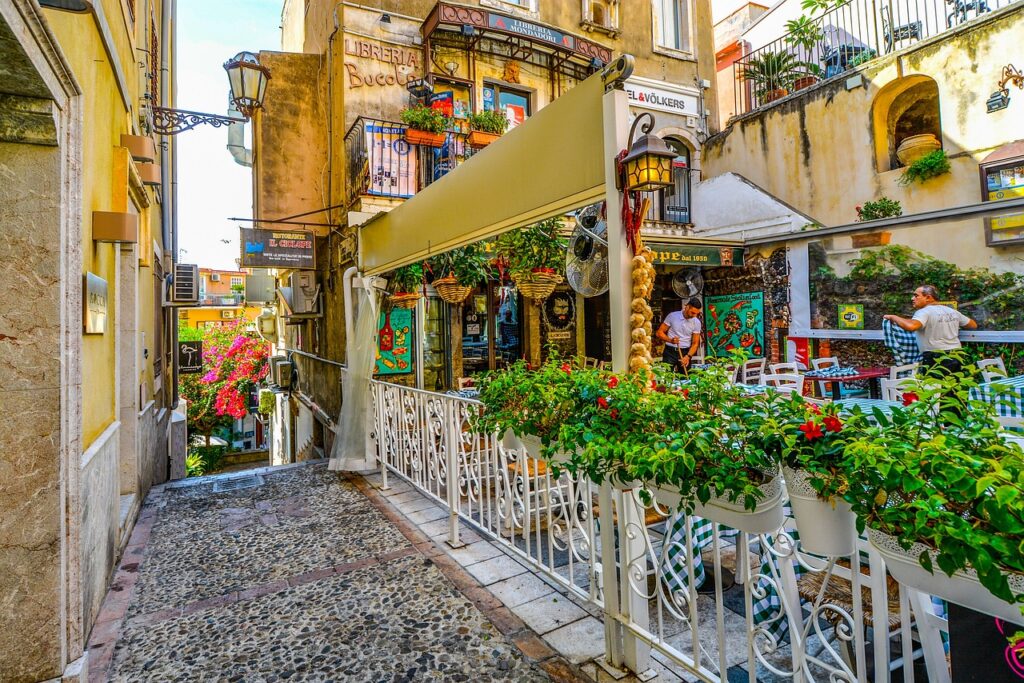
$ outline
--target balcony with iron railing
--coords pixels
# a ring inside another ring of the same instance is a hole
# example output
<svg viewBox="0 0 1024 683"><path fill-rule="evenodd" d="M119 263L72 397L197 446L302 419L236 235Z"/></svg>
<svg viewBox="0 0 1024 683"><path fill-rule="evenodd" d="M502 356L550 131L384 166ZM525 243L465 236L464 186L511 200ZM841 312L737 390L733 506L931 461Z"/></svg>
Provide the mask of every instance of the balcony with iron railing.
<svg viewBox="0 0 1024 683"><path fill-rule="evenodd" d="M831 11L787 23L790 32L746 54L733 64L736 115L741 115L824 80L840 76L865 63L943 33L1021 0L852 0L848 0Z"/></svg>
<svg viewBox="0 0 1024 683"><path fill-rule="evenodd" d="M407 199L440 178L470 157L474 152L468 141L468 134L460 130L447 131L439 147L410 143L406 138L407 124L359 116L345 135L345 146L347 165L346 199L350 204L361 196L379 197L389 199Z"/></svg>

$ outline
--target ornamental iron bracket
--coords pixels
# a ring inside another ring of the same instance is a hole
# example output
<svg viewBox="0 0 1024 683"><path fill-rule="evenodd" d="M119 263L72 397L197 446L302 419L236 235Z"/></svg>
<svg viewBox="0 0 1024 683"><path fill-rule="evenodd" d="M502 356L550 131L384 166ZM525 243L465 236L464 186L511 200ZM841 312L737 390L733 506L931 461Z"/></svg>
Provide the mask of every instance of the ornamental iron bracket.
<svg viewBox="0 0 1024 683"><path fill-rule="evenodd" d="M209 124L216 128L233 124L245 124L249 119L232 117L161 107L153 107L153 127L155 132L162 135L173 135L190 130L201 124Z"/></svg>

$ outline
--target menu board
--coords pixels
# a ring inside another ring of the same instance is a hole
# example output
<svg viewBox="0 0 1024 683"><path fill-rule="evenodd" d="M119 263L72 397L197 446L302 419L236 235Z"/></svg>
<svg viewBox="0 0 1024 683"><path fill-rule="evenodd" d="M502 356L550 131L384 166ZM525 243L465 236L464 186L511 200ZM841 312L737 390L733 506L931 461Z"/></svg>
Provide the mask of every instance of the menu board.
<svg viewBox="0 0 1024 683"><path fill-rule="evenodd" d="M1011 165L986 170L987 200L992 201L1020 197L1024 197L1024 159Z"/></svg>
<svg viewBox="0 0 1024 683"><path fill-rule="evenodd" d="M983 167L982 171L984 178L986 201L996 201L1024 197L1024 158L1018 158L988 167ZM998 246L1024 243L1024 212L1017 211L990 216L985 219L986 231L986 242L988 246Z"/></svg>

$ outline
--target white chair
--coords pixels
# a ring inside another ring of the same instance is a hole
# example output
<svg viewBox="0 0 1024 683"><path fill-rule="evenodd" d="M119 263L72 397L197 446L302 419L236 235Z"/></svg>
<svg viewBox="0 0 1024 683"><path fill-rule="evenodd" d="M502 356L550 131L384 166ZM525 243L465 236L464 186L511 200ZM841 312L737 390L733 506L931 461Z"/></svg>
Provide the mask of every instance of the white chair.
<svg viewBox="0 0 1024 683"><path fill-rule="evenodd" d="M725 365L724 368L726 372L728 377L728 381L734 384L738 382L739 378L740 371L740 367L735 365Z"/></svg>
<svg viewBox="0 0 1024 683"><path fill-rule="evenodd" d="M801 365L803 364L792 362L785 363L777 363L769 365L769 371L773 374L799 374L807 369Z"/></svg>
<svg viewBox="0 0 1024 683"><path fill-rule="evenodd" d="M816 371L839 366L838 357L824 357L811 359L812 368ZM819 394L823 398L829 395L828 386L826 382L820 381L816 383Z"/></svg>
<svg viewBox="0 0 1024 683"><path fill-rule="evenodd" d="M1003 361L1001 357L984 359L977 362L977 366L982 372L983 376L990 375L995 375L1007 377L1007 372ZM987 378L983 381L993 381Z"/></svg>
<svg viewBox="0 0 1024 683"><path fill-rule="evenodd" d="M764 372L766 364L766 358L751 358L744 362L741 368L741 381L745 384L754 384L759 383L760 378Z"/></svg>
<svg viewBox="0 0 1024 683"><path fill-rule="evenodd" d="M899 379L880 379L882 399L886 401L902 401L903 393L911 386L913 379L908 377Z"/></svg>
<svg viewBox="0 0 1024 683"><path fill-rule="evenodd" d="M916 376L919 368L919 363L910 363L910 364L891 366L890 371L889 379L894 380L908 378Z"/></svg>
<svg viewBox="0 0 1024 683"><path fill-rule="evenodd" d="M800 374L794 373L766 373L761 375L759 384L775 388L781 392L802 394L804 378Z"/></svg>

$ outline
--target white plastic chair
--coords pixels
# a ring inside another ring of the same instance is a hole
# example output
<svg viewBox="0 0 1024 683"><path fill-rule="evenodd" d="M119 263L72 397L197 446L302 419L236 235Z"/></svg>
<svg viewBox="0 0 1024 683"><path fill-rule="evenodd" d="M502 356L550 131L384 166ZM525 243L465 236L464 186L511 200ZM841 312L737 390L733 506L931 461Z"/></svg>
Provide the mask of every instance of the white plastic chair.
<svg viewBox="0 0 1024 683"><path fill-rule="evenodd" d="M886 401L901 401L904 392L910 387L913 378L887 379L880 379L882 399Z"/></svg>
<svg viewBox="0 0 1024 683"><path fill-rule="evenodd" d="M816 371L839 366L838 357L826 357L811 359L812 368ZM824 398L830 395L828 390L828 386L826 382L820 381L816 383L820 396Z"/></svg>
<svg viewBox="0 0 1024 683"><path fill-rule="evenodd" d="M890 371L889 379L892 380L902 379L916 376L920 363L910 363L910 364L891 366Z"/></svg>
<svg viewBox="0 0 1024 683"><path fill-rule="evenodd" d="M977 362L977 367L981 370L983 374L998 375L1003 377L1007 377L1007 372L1002 358L998 357L996 358L984 359ZM984 381L990 381L992 380L986 379Z"/></svg>
<svg viewBox="0 0 1024 683"><path fill-rule="evenodd" d="M788 362L786 363L775 363L769 365L769 371L773 374L800 374L802 371L801 364L793 362Z"/></svg>
<svg viewBox="0 0 1024 683"><path fill-rule="evenodd" d="M741 368L741 381L745 384L752 384L759 383L760 378L764 372L766 364L766 358L751 358L744 362Z"/></svg>
<svg viewBox="0 0 1024 683"><path fill-rule="evenodd" d="M781 392L802 394L804 378L800 374L794 373L765 373L760 376L759 384L775 388Z"/></svg>

